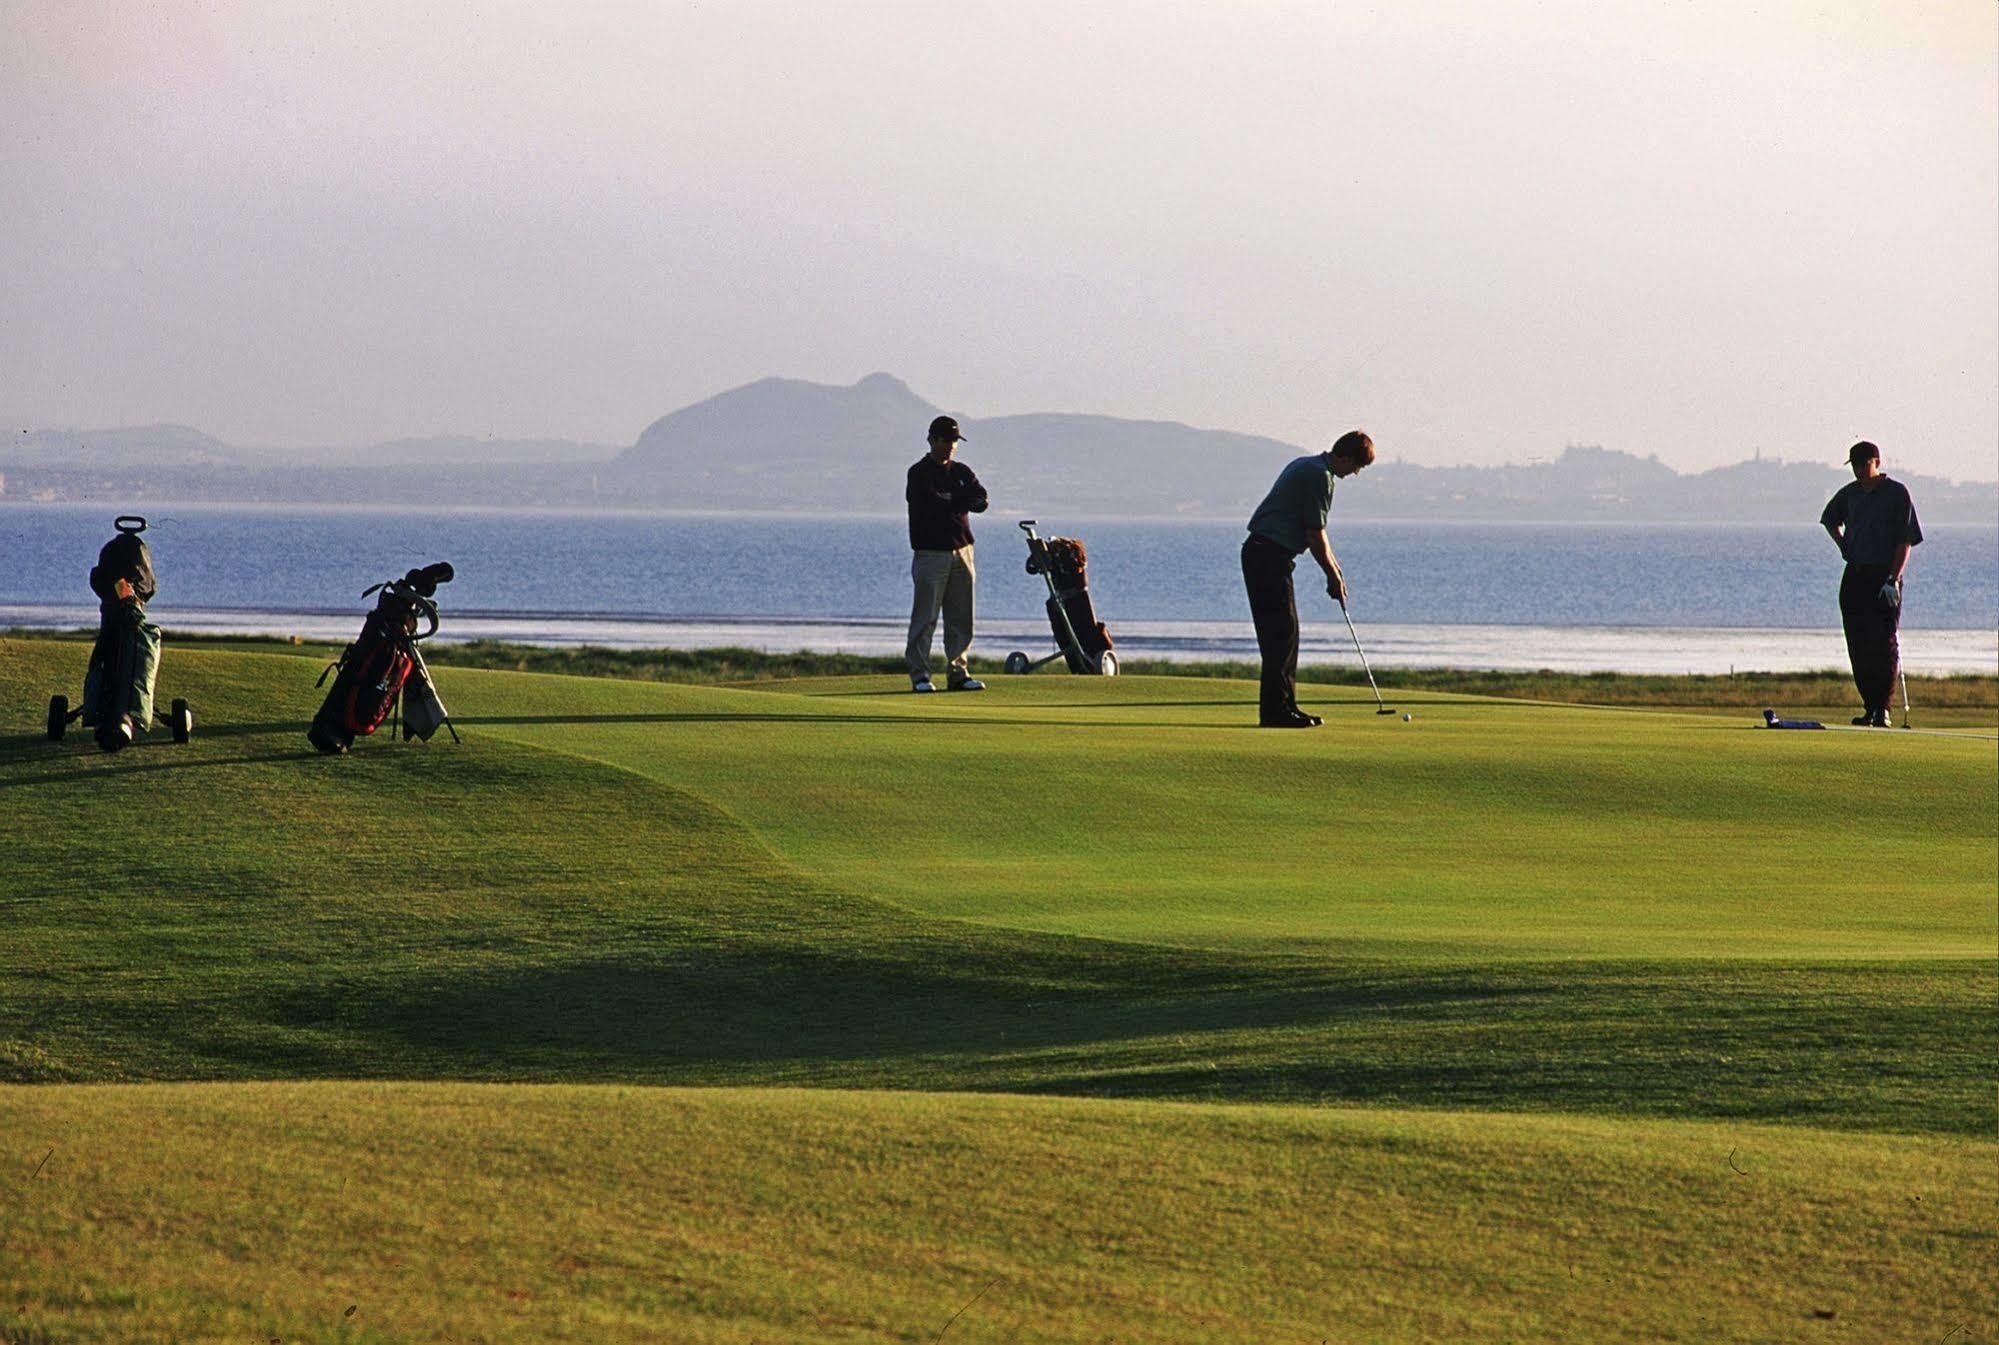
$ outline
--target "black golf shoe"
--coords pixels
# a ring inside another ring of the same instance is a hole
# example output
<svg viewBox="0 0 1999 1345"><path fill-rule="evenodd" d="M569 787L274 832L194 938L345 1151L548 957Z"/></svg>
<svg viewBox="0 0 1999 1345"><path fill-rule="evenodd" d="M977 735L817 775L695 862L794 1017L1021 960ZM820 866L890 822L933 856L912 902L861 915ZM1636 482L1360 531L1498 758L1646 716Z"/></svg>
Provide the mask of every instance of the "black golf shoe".
<svg viewBox="0 0 1999 1345"><path fill-rule="evenodd" d="M1258 727L1265 728L1307 729L1319 726L1322 722L1319 718L1294 711L1289 714L1260 719Z"/></svg>

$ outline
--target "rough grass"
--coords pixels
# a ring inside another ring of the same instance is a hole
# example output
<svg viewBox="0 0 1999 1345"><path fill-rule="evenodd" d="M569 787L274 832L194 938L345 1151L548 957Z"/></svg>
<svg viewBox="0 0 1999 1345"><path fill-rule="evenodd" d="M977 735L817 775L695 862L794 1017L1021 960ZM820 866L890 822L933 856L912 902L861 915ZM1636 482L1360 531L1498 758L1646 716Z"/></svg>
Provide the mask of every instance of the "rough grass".
<svg viewBox="0 0 1999 1345"><path fill-rule="evenodd" d="M1999 1147L1758 1127L896 1094L382 1085L254 1085L0 1090L0 1190L11 1206L0 1233L8 1338L85 1341L1248 1341L1987 1339L1994 1319Z"/></svg>

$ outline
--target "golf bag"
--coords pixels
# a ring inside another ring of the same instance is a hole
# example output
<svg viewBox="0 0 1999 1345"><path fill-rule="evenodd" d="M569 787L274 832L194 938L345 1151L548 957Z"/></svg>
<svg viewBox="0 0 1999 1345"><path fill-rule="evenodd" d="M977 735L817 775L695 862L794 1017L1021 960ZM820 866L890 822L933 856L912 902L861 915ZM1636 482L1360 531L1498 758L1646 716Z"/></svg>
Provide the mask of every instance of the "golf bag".
<svg viewBox="0 0 1999 1345"><path fill-rule="evenodd" d="M157 594L157 584L149 549L141 537L148 523L140 516L120 516L115 522L116 536L101 549L97 564L89 572L89 585L100 601L100 626L86 669L81 706L71 711L66 696L51 697L47 725L49 739L60 741L69 722L81 719L104 751L118 751L149 731L155 720L155 692L162 642L160 629L146 619L145 604ZM185 700L175 700L168 722L176 744L189 741L193 718Z"/></svg>
<svg viewBox="0 0 1999 1345"><path fill-rule="evenodd" d="M1102 655L1114 646L1105 624L1097 618L1087 582L1087 552L1081 540L1056 536L1047 540L1045 563L1052 593L1047 603L1051 628L1065 655L1071 673L1096 673L1100 669ZM1030 558L1031 573L1037 558Z"/></svg>
<svg viewBox="0 0 1999 1345"><path fill-rule="evenodd" d="M1004 665L1007 673L1028 673L1061 657L1073 674L1117 675L1118 662L1106 624L1097 619L1087 580L1087 554L1080 540L1058 537L1042 539L1034 530L1034 519L1017 524L1025 534L1029 550L1026 571L1043 578L1049 592L1045 608L1058 646L1056 653L1035 660L1020 650L1008 654Z"/></svg>
<svg viewBox="0 0 1999 1345"><path fill-rule="evenodd" d="M162 642L160 628L145 619L143 604L132 598L101 603L100 625L85 675L81 723L94 731L100 747L114 752L146 732L153 722L156 682Z"/></svg>
<svg viewBox="0 0 1999 1345"><path fill-rule="evenodd" d="M436 633L440 621L434 596L438 584L452 581L454 569L442 561L364 590L363 596L380 595L358 635L320 677L321 686L333 674L333 684L309 728L308 739L322 753L345 753L357 737L370 736L402 705L404 737L428 740L441 725L457 737L418 648L418 643Z"/></svg>

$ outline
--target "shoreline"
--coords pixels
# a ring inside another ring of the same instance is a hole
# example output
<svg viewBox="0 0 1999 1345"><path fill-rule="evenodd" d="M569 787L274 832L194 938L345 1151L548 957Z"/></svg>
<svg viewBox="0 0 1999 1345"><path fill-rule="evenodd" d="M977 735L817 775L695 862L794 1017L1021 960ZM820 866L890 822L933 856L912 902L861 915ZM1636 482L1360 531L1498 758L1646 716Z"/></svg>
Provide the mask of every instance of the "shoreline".
<svg viewBox="0 0 1999 1345"><path fill-rule="evenodd" d="M1810 628L1376 623L1356 622L1371 664L1384 668L1660 675L1721 675L1748 670L1796 674L1846 666L1844 640L1838 629ZM902 652L907 618L896 616L803 617L516 611L446 608L438 649L482 641L556 649L598 648L630 652L747 649L766 655L813 654L890 658ZM264 608L183 608L154 603L151 618L175 638L302 640L341 644L354 637L366 603L350 607L281 611ZM1254 632L1247 621L1117 621L1110 628L1121 661L1182 665L1254 661ZM1903 632L1904 661L1911 676L1999 671L1999 630L1907 627ZM1015 648L1036 657L1055 649L1046 620L1038 614L981 615L973 653L997 662ZM94 604L0 604L0 629L55 631L94 630L98 618ZM1322 613L1317 620L1307 613L1301 640L1300 666L1357 667L1345 627Z"/></svg>
<svg viewBox="0 0 1999 1345"><path fill-rule="evenodd" d="M1832 666L1799 672L1742 670L1732 674L1649 674L1606 671L1567 673L1552 669L1520 670L1381 667L1376 676L1389 683L1384 692L1451 693L1609 706L1701 709L1758 710L1766 705L1831 713L1855 698L1846 669ZM722 646L694 649L616 649L600 646L563 647L478 640L426 644L428 662L439 668L472 668L679 683L740 684L818 677L903 677L900 657L805 651L777 652ZM1956 724L1999 724L1999 672L1936 674L1910 673L1907 679L1923 715L1942 711ZM345 640L312 640L296 636L183 635L180 643L219 650L277 654L319 661L336 656ZM1124 675L1255 681L1258 670L1253 660L1176 661L1135 659L1126 661ZM1316 663L1299 667L1300 685L1366 687L1360 668ZM0 628L0 638L88 642L95 633L90 629L34 630ZM1011 682L996 658L973 656L974 672Z"/></svg>

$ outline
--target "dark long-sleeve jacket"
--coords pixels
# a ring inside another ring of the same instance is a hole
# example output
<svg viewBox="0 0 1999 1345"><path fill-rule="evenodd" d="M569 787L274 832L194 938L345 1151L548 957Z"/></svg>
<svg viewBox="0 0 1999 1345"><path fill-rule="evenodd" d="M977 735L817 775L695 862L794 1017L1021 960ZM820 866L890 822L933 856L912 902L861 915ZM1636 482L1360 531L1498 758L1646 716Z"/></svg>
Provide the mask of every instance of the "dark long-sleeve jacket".
<svg viewBox="0 0 1999 1345"><path fill-rule="evenodd" d="M927 454L909 469L906 490L909 518L909 537L912 550L955 550L973 544L968 514L984 512L988 506L988 493L969 466L956 460L941 464Z"/></svg>

